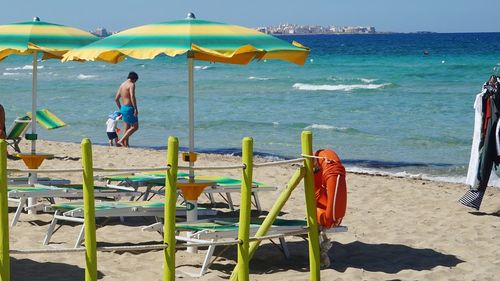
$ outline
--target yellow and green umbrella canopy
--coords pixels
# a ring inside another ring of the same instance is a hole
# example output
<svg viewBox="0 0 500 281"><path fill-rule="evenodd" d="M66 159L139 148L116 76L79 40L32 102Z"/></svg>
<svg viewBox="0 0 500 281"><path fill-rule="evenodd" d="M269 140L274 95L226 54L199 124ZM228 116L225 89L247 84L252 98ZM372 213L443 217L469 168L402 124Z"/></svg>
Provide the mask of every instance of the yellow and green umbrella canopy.
<svg viewBox="0 0 500 281"><path fill-rule="evenodd" d="M40 21L36 17L35 20L30 22L23 22L4 25L0 25L0 61L13 54L19 54L23 55L32 54L36 51L43 53L44 59L51 58L61 58L63 54L72 49L81 47L91 43L97 41L97 37L85 31L72 27L45 22Z"/></svg>
<svg viewBox="0 0 500 281"><path fill-rule="evenodd" d="M128 57L139 59L152 59L159 55L164 54L172 57L186 54L188 59L188 75L189 137L189 151L194 152L194 133L193 60L197 60L235 64L247 64L253 60L273 59L286 61L300 65L304 64L309 53L309 49L295 42L291 44L278 38L241 26L197 19L190 13L186 19L146 25L133 28L123 31L81 48L70 51L63 56L63 61L75 60L102 61L113 63L117 63ZM190 178L194 178L193 170L190 170ZM190 161L190 167L194 163Z"/></svg>
<svg viewBox="0 0 500 281"><path fill-rule="evenodd" d="M11 55L33 55L33 74L32 97L32 112L36 112L37 78L38 53L43 53L43 59L58 58L62 58L62 55L71 49L78 48L98 40L98 38L88 32L71 27L41 21L37 16L30 22L23 22L4 25L0 25L0 61ZM32 122L32 132L30 136L32 143L31 152L36 154L36 115L34 115Z"/></svg>
<svg viewBox="0 0 500 281"><path fill-rule="evenodd" d="M152 59L161 54L167 55L172 57L190 52L193 59L198 60L236 64L246 64L255 59L279 59L303 65L310 50L295 42L291 44L278 38L245 27L191 18L187 19L146 25L126 30L79 49L74 50L65 55L63 60L73 60L77 59L106 61L112 63L118 63L128 56L137 59Z"/></svg>

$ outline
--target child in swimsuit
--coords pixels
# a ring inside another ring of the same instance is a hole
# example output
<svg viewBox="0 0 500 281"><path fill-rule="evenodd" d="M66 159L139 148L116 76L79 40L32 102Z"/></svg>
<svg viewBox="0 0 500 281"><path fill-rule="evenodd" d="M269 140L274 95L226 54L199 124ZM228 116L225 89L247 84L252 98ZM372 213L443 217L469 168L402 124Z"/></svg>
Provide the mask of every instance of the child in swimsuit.
<svg viewBox="0 0 500 281"><path fill-rule="evenodd" d="M114 112L108 116L108 119L106 123L107 127L107 134L109 141L108 141L110 146L114 145L118 146L118 137L117 132L119 132L119 128L117 128L117 124L120 119L122 119L122 114L118 111Z"/></svg>

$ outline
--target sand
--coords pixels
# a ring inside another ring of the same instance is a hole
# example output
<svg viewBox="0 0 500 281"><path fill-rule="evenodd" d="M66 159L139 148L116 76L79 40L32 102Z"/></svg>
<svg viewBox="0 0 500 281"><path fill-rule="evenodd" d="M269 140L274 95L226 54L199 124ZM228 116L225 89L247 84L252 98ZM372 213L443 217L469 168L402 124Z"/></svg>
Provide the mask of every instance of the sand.
<svg viewBox="0 0 500 281"><path fill-rule="evenodd" d="M333 242L329 255L333 261L330 268L321 270L322 280L498 280L500 273L500 188L488 188L480 213L462 206L456 201L467 189L466 185L404 178L347 173L348 209L343 224L349 227L348 232L329 235ZM61 254L11 254L12 280L83 280L85 261L83 253L65 253ZM259 249L250 264L250 280L309 280L307 243L299 238L289 239L291 259L287 260L273 244L266 242ZM162 280L162 251L147 251L132 253L98 253L98 273L100 280ZM163 240L158 233L141 231L143 226L152 223L152 219L135 218L122 223L118 220L113 220L97 230L98 246L143 245L159 243ZM103 146L93 146L94 165L98 167L136 167L165 165L166 151L139 149L111 148ZM52 217L48 214L31 215L23 214L19 224L10 230L10 249L24 249L43 248L42 241ZM38 141L39 151L56 154L56 158L45 162L41 168L80 168L80 144L43 141ZM259 168L254 171L254 179L277 186L279 190L260 195L264 210L269 210L297 166L289 165ZM221 256L211 265L207 274L197 280L227 280L236 262L236 247L230 247L225 251L215 250ZM54 235L48 248L72 247L80 227L75 224L64 224ZM284 208L282 216L286 218L305 218L304 191L301 183ZM179 271L195 271L199 270L205 251L194 254L178 251L176 265ZM204 154L199 156L198 165L223 165L240 163L241 159L237 157ZM60 174L60 176L81 183L81 174ZM9 168L24 167L21 161L8 160ZM223 204L218 204L219 210L226 215L232 214ZM239 171L224 171L224 175L239 177ZM178 280L196 280L179 272ZM23 142L23 149L27 150L27 142ZM235 203L240 202L235 194ZM11 208L10 219L14 215Z"/></svg>

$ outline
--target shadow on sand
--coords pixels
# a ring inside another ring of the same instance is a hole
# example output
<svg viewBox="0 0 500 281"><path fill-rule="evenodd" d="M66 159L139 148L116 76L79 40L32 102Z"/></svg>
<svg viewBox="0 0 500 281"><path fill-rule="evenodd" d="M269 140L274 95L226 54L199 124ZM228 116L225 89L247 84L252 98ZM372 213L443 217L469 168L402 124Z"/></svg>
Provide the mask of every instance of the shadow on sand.
<svg viewBox="0 0 500 281"><path fill-rule="evenodd" d="M330 268L343 272L348 268L357 268L373 272L397 273L403 270L429 270L438 266L451 267L455 266L463 261L452 255L446 255L431 249L419 249L399 244L369 244L357 241L347 244L342 244L334 242L332 248L329 253L330 258L334 260Z"/></svg>
<svg viewBox="0 0 500 281"><path fill-rule="evenodd" d="M344 272L349 268L356 268L374 272L382 272L390 274L398 273L403 270L430 270L438 266L451 267L455 266L463 261L452 255L446 255L431 249L419 249L399 244L369 244L356 241L348 244L341 244L337 242L333 242L333 247L329 252L329 256L332 262L330 268L339 272ZM290 260L286 260L283 255L276 247L271 244L265 244L260 247L251 261L250 270L251 274L270 274L290 270L298 272L309 272L308 252L307 243L303 241L287 242L291 255ZM210 266L209 271L217 270L229 275L234 268L234 263L236 260L236 248L221 253L221 258L226 259L226 262L217 261ZM198 268L200 265L191 264L191 266ZM232 259L229 265L227 262Z"/></svg>
<svg viewBox="0 0 500 281"><path fill-rule="evenodd" d="M30 281L43 280L61 281L72 280L85 280L85 269L77 266L63 263L49 262L40 262L29 259L21 259L11 258L11 281L17 281L32 280ZM97 273L99 279L103 278L104 276L99 270Z"/></svg>
<svg viewBox="0 0 500 281"><path fill-rule="evenodd" d="M470 212L470 214L477 216L489 216L500 217L500 210L498 210L498 211L490 213L481 212L477 211Z"/></svg>

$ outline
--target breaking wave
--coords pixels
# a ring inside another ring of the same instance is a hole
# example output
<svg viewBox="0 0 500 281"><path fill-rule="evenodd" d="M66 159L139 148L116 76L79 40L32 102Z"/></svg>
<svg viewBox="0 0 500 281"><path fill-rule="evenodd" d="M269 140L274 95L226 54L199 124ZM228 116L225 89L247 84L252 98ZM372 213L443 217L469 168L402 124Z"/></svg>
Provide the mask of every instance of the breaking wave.
<svg viewBox="0 0 500 281"><path fill-rule="evenodd" d="M206 70L213 69L216 67L212 66L195 66L194 69L199 70Z"/></svg>
<svg viewBox="0 0 500 281"><path fill-rule="evenodd" d="M314 129L325 130L331 130L342 131L346 131L350 130L350 128L344 127L336 127L331 125L321 124L312 124L304 128L306 130Z"/></svg>
<svg viewBox="0 0 500 281"><path fill-rule="evenodd" d="M32 70L33 68L33 66L31 65L25 65L22 67L18 67L6 68L5 70L9 71L18 70ZM36 67L38 68L36 69L43 69L44 67L45 66L40 66L40 65Z"/></svg>
<svg viewBox="0 0 500 281"><path fill-rule="evenodd" d="M307 84L301 83L295 83L292 87L299 90L312 91L350 91L362 89L378 89L383 88L391 84L388 83L380 84L362 84L346 85L342 84L338 85L330 85L326 84L322 85Z"/></svg>
<svg viewBox="0 0 500 281"><path fill-rule="evenodd" d="M79 74L77 77L77 79L82 80L88 80L93 79L98 77L98 75L89 75Z"/></svg>
<svg viewBox="0 0 500 281"><path fill-rule="evenodd" d="M331 76L333 77L328 77L327 80L332 81L348 83L354 83L358 82L367 83L371 83L377 81L378 79L360 78L350 78Z"/></svg>
<svg viewBox="0 0 500 281"><path fill-rule="evenodd" d="M22 73L16 72L3 72L3 76L11 76L22 75Z"/></svg>
<svg viewBox="0 0 500 281"><path fill-rule="evenodd" d="M263 77L257 77L251 76L247 78L250 80L255 80L264 81L271 80L271 78Z"/></svg>

